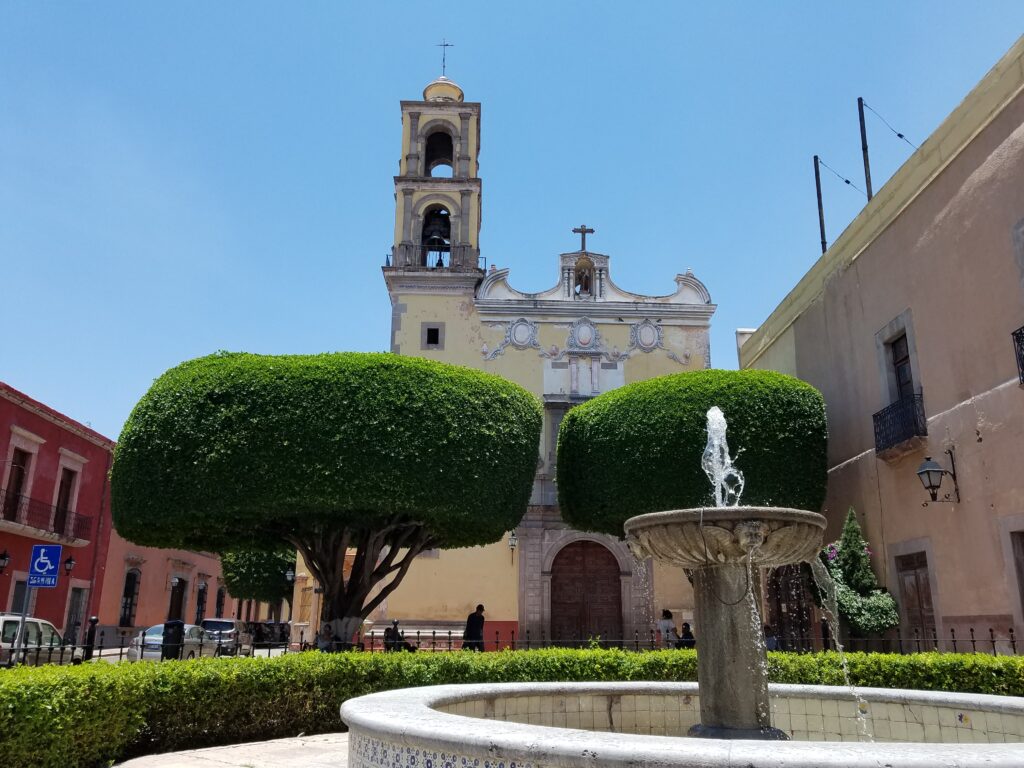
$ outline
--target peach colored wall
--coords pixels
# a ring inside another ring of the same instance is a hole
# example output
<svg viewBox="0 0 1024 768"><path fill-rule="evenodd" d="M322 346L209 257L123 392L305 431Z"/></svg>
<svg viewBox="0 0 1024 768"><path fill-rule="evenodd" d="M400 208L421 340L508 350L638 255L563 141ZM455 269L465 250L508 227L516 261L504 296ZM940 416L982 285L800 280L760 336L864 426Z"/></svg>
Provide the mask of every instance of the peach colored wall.
<svg viewBox="0 0 1024 768"><path fill-rule="evenodd" d="M828 407L830 481L826 507L833 539L849 506L855 508L873 545L875 570L898 598L895 556L926 551L938 634L945 639L952 627L962 639L972 625L987 638L990 625L1004 638L1011 624L1024 633L1021 587L1011 548L1011 533L1024 530L1024 479L1021 474L1021 447L1024 443L1024 392L1021 388L1009 333L1024 325L1024 42L1023 38L884 188L740 351L742 367L772 368L797 375L822 390ZM915 387L922 388L929 437L889 458L876 457L872 415L894 401L885 374L888 362L878 334L900 315L908 320L914 348L911 359ZM927 454L949 467L945 449L954 447L962 503L921 505L928 498L914 472Z"/></svg>
<svg viewBox="0 0 1024 768"><path fill-rule="evenodd" d="M208 583L205 618L215 617L217 589L222 586L220 561L216 555L172 549L162 549L139 546L125 540L115 531L111 531L105 577L99 614L99 626L109 638L117 635L126 573L136 567L142 575L134 627L141 628L167 621L171 595L171 579L176 576L188 580L188 586L183 609L184 620L188 623L195 621L197 587L200 579ZM227 595L223 615L227 617L235 617L237 601Z"/></svg>

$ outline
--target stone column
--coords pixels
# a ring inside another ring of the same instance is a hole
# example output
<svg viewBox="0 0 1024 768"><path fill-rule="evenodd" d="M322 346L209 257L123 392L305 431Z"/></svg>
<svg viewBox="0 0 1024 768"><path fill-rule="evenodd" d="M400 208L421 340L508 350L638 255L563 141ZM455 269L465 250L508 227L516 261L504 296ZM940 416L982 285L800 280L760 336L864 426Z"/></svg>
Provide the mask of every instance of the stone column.
<svg viewBox="0 0 1024 768"><path fill-rule="evenodd" d="M695 619L701 722L690 729L689 736L708 738L751 739L789 739L785 733L771 726L766 655L760 619L752 613L750 590L756 589L755 584L748 584L747 568L741 563L698 568L694 570Z"/></svg>
<svg viewBox="0 0 1024 768"><path fill-rule="evenodd" d="M460 132L456 175L461 178L469 178L469 161L470 159L468 147L469 138L471 113L465 112L459 113L460 121Z"/></svg>
<svg viewBox="0 0 1024 768"><path fill-rule="evenodd" d="M402 234L401 243L413 243L412 231L413 199L414 190L410 188L402 189L402 204L403 208L402 215Z"/></svg>
<svg viewBox="0 0 1024 768"><path fill-rule="evenodd" d="M419 169L419 156L418 152L419 130L419 124L420 112L409 112L410 124L409 151L406 157L406 176L417 176L421 175Z"/></svg>

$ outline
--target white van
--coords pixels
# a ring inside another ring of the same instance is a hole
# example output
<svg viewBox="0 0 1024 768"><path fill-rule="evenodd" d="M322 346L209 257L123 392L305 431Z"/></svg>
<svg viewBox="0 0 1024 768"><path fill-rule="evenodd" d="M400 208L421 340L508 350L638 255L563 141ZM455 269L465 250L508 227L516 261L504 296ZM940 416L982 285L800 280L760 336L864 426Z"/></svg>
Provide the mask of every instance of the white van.
<svg viewBox="0 0 1024 768"><path fill-rule="evenodd" d="M25 621L25 637L23 643L19 638L19 631L22 621L21 614L0 612L0 665L5 666L9 665L16 648L22 648L21 656L16 659L17 662L31 665L81 663L83 656L82 648L69 645L65 646L59 632L50 622L33 617L27 617Z"/></svg>

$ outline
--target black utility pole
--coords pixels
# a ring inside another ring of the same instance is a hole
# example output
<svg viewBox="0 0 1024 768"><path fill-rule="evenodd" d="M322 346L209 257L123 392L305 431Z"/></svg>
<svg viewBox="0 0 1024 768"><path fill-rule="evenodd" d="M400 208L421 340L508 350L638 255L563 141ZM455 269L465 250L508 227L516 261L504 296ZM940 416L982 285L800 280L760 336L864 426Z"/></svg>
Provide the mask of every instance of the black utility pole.
<svg viewBox="0 0 1024 768"><path fill-rule="evenodd" d="M873 195L872 188L866 131L864 109L864 101L862 97L858 97L857 101L858 106L860 129L866 188L867 199L870 201Z"/></svg>
<svg viewBox="0 0 1024 768"><path fill-rule="evenodd" d="M826 239L822 197L820 178L819 160L819 156L815 154L814 159L814 169L817 198L822 253L824 254L827 249L827 243Z"/></svg>

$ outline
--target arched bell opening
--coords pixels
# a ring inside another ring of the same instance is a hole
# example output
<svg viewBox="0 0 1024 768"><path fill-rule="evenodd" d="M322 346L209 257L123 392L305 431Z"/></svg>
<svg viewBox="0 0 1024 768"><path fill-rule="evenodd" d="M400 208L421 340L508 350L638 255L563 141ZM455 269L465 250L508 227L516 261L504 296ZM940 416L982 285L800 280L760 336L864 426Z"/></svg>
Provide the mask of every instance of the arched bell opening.
<svg viewBox="0 0 1024 768"><path fill-rule="evenodd" d="M449 178L453 177L454 159L454 149L452 136L444 130L437 130L427 137L425 147L425 170L427 176Z"/></svg>
<svg viewBox="0 0 1024 768"><path fill-rule="evenodd" d="M450 266L451 243L451 215L446 207L439 205L429 207L424 213L420 244L421 258L420 265L435 268L441 268Z"/></svg>

